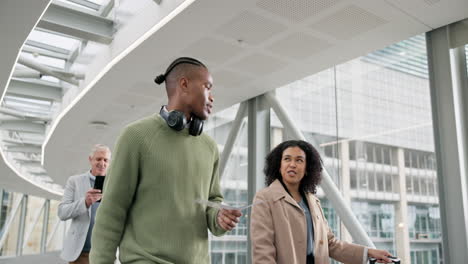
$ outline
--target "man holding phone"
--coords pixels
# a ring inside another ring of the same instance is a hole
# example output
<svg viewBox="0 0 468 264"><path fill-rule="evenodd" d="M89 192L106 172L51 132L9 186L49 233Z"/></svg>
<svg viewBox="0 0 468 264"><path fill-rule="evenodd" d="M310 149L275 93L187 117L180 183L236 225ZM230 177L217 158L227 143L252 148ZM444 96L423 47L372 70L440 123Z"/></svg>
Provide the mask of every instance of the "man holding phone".
<svg viewBox="0 0 468 264"><path fill-rule="evenodd" d="M91 236L94 225L94 219L102 197L102 189L104 180L110 160L111 154L110 150L106 145L98 144L93 147L88 159L90 163L91 169L85 173L70 177L67 182L62 200L58 208L58 217L64 221L71 219L72 221L64 242L61 258L71 263L78 264L89 264L89 253L91 249Z"/></svg>

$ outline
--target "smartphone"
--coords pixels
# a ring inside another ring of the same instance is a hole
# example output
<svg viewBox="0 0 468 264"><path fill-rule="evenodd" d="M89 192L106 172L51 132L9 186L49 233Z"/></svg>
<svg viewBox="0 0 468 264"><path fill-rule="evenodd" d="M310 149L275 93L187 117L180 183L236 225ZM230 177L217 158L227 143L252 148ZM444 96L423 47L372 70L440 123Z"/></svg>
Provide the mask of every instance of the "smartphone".
<svg viewBox="0 0 468 264"><path fill-rule="evenodd" d="M102 194L104 184L105 176L96 176L95 183L93 188L96 189L102 190L101 191Z"/></svg>

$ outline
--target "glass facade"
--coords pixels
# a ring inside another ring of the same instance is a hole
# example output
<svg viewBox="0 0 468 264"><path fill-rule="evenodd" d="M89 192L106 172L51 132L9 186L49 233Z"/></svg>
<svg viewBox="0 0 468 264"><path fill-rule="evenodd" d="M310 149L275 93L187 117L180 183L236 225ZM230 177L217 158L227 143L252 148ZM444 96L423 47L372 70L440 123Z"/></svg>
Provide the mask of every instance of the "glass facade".
<svg viewBox="0 0 468 264"><path fill-rule="evenodd" d="M220 182L225 201L228 205L241 206L246 205L248 200L247 191L247 122L248 118L244 118L241 125L240 130L229 159L225 165L225 169ZM248 213L242 216L236 228L223 237L217 237L210 235L210 242L212 263L224 263L228 264L241 263L247 263L247 234L248 230L247 223ZM221 153L223 149L237 111L239 107L239 103L221 112L210 118L206 125L208 128L208 134L213 137L218 144Z"/></svg>
<svg viewBox="0 0 468 264"><path fill-rule="evenodd" d="M438 200L436 164L434 149L425 37L420 35L326 70L276 89L276 97L308 140L316 142L322 154L326 170L339 188L365 230L378 248L385 249L401 257L405 255L414 263L441 263L441 227ZM221 182L227 203L247 204L247 156L246 121L244 123ZM211 238L212 263L244 263L247 250L245 219L234 231L222 238ZM219 113L209 121L210 132L222 150L238 105ZM317 195L321 200L325 214L333 231L340 239L352 241L324 192L320 188ZM271 115L271 147L290 137L272 110ZM410 243L405 245L399 239L402 235L409 238ZM400 213L402 206L407 212L406 216Z"/></svg>
<svg viewBox="0 0 468 264"><path fill-rule="evenodd" d="M441 246L440 239L441 232L438 205L437 178L433 138L425 37L421 35L398 43L308 77L276 90L278 97L307 138L315 140L321 148L326 169L346 198L351 201L351 207L377 247L388 250L400 256L410 253L413 248L418 248L419 252L427 252L417 246L423 243L437 249ZM410 245L398 245L397 232L410 237ZM336 232L343 240L350 240L349 236L341 225ZM405 185L407 199L401 203L402 191L398 188ZM407 207L408 215L398 217L401 206ZM408 223L409 234L401 230L404 223ZM319 191L318 195L325 198L326 194ZM429 261L423 263L438 263L438 259L434 262ZM278 122L274 123L278 127L283 126Z"/></svg>
<svg viewBox="0 0 468 264"><path fill-rule="evenodd" d="M20 255L39 254L43 252L47 252L61 250L66 222L60 222L57 216L58 201L49 200L42 198L4 190L0 189L1 208L0 213L0 237L3 237L6 231L6 236L0 248L0 257L8 257ZM44 238L45 250L42 252L42 242ZM47 222L47 231L43 226Z"/></svg>

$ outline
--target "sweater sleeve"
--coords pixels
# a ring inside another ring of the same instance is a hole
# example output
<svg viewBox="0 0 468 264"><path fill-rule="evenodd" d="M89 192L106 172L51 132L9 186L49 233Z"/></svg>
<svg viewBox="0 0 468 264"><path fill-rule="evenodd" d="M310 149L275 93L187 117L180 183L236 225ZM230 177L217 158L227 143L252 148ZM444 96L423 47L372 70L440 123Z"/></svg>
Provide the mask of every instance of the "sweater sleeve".
<svg viewBox="0 0 468 264"><path fill-rule="evenodd" d="M219 154L217 148L216 148L215 160L211 180L209 192L209 201L221 203L223 201L223 197L221 191L219 180ZM207 225L212 234L216 236L220 236L226 233L227 231L221 228L217 223L217 216L219 209L214 208L210 207L207 207L206 212Z"/></svg>
<svg viewBox="0 0 468 264"><path fill-rule="evenodd" d="M106 180L104 190L102 201L97 212L95 224L92 234L92 249L90 255L90 263L97 264L106 264L114 262L117 248L119 246L125 227L128 209L130 208L137 187L138 179L141 141L138 136L138 133L129 127L122 134L118 140L115 148L114 155Z"/></svg>

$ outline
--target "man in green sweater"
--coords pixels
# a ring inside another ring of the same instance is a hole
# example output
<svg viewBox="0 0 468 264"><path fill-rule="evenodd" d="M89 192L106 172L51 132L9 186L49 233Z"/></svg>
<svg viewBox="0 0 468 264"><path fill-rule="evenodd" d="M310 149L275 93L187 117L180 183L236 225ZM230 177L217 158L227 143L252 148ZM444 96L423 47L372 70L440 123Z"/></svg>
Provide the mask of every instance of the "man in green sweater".
<svg viewBox="0 0 468 264"><path fill-rule="evenodd" d="M216 236L222 235L235 227L241 214L239 210L221 210L196 203L200 199L220 203L223 199L220 189L218 171L219 155L216 143L207 135L202 133L203 123L211 113L213 104L212 89L212 78L206 66L197 60L184 57L176 60L168 67L165 74L158 76L155 81L159 84L165 81L168 98L168 105L163 107L159 113L140 120L128 125L118 139L115 149L115 155L104 190L104 195L97 216L92 238L92 248L90 258L92 264L110 264L114 262L117 248L119 248L119 258L122 263L175 263L179 264L190 263L198 264L209 263L210 259L208 249L208 229Z"/></svg>

